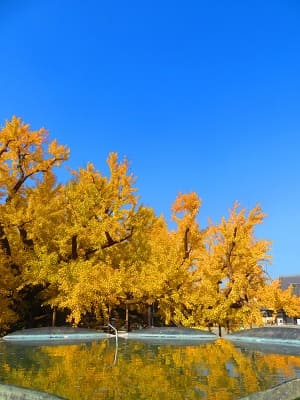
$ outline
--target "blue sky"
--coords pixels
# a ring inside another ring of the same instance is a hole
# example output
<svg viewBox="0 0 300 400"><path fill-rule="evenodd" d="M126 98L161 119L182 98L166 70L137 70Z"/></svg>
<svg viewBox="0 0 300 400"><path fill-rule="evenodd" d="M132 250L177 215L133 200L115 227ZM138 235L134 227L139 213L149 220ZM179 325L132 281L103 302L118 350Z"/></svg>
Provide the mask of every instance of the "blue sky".
<svg viewBox="0 0 300 400"><path fill-rule="evenodd" d="M257 236L272 240L273 263L268 269L270 276L299 273L300 223L299 151L300 147L300 6L299 0L157 1L45 0L41 1L1 0L0 5L0 124L13 115L21 117L35 129L45 125L51 137L71 148L70 167L77 168L91 161L101 172L106 173L106 159L111 150L129 158L132 171L136 176L141 201L169 219L171 205L179 192L197 191L203 202L198 221L205 227L209 216L216 224L236 200L248 209L259 203L268 215L263 226L257 230Z"/></svg>

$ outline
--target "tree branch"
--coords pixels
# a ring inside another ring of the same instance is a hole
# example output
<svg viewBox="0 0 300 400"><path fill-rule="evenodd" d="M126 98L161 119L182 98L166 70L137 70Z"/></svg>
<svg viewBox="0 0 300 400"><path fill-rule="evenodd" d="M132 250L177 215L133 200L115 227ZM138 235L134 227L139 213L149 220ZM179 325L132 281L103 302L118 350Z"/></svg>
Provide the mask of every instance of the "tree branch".
<svg viewBox="0 0 300 400"><path fill-rule="evenodd" d="M109 233L110 232L105 231L106 241L107 239L106 243L105 243L101 245L101 249L104 249L112 246L123 242L127 240L132 236L133 232L133 228L131 228L130 231L130 233L124 237L118 240L114 240Z"/></svg>

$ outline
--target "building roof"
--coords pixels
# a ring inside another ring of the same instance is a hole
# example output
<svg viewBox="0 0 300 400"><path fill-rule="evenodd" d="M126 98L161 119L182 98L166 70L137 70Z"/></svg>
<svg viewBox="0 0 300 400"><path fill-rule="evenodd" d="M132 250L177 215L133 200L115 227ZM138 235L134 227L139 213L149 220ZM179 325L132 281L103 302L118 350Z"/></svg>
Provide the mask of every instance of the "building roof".
<svg viewBox="0 0 300 400"><path fill-rule="evenodd" d="M292 275L288 276L283 276L279 277L279 278L281 285L281 289L285 290L286 289L291 285L295 284L300 285L300 275Z"/></svg>

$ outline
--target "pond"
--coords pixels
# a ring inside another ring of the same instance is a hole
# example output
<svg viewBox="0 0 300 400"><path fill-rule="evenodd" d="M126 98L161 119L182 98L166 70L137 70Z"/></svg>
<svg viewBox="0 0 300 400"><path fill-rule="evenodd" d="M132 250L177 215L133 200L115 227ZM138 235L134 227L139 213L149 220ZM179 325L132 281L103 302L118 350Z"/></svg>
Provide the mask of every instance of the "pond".
<svg viewBox="0 0 300 400"><path fill-rule="evenodd" d="M0 382L17 385L43 391L73 400L128 400L147 399L178 400L186 399L227 400L234 400L251 393L269 388L277 384L300 376L300 351L295 348L262 348L247 348L219 338L215 341L185 344L156 342L152 343L119 339L117 344L114 338L87 343L46 345L21 345L0 341Z"/></svg>

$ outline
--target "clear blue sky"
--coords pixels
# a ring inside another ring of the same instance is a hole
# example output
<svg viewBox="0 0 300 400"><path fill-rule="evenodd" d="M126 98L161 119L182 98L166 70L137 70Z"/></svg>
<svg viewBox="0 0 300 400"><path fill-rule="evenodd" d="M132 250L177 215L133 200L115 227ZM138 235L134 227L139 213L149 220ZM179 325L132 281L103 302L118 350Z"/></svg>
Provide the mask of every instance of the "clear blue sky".
<svg viewBox="0 0 300 400"><path fill-rule="evenodd" d="M106 157L113 150L130 160L132 172L138 177L137 184L142 202L169 219L171 205L178 193L196 191L203 201L199 221L202 227L206 226L208 217L217 223L237 199L248 210L259 202L268 216L263 226L258 229L257 236L272 240L273 265L267 268L271 276L300 273L299 251L300 247L300 189L299 185L300 119L300 0L239 0L147 1L45 0L41 1L1 0L0 8L0 124L13 115L20 116L34 128L45 126L52 137L71 148L70 166L77 168L91 161L101 172L106 173Z"/></svg>

